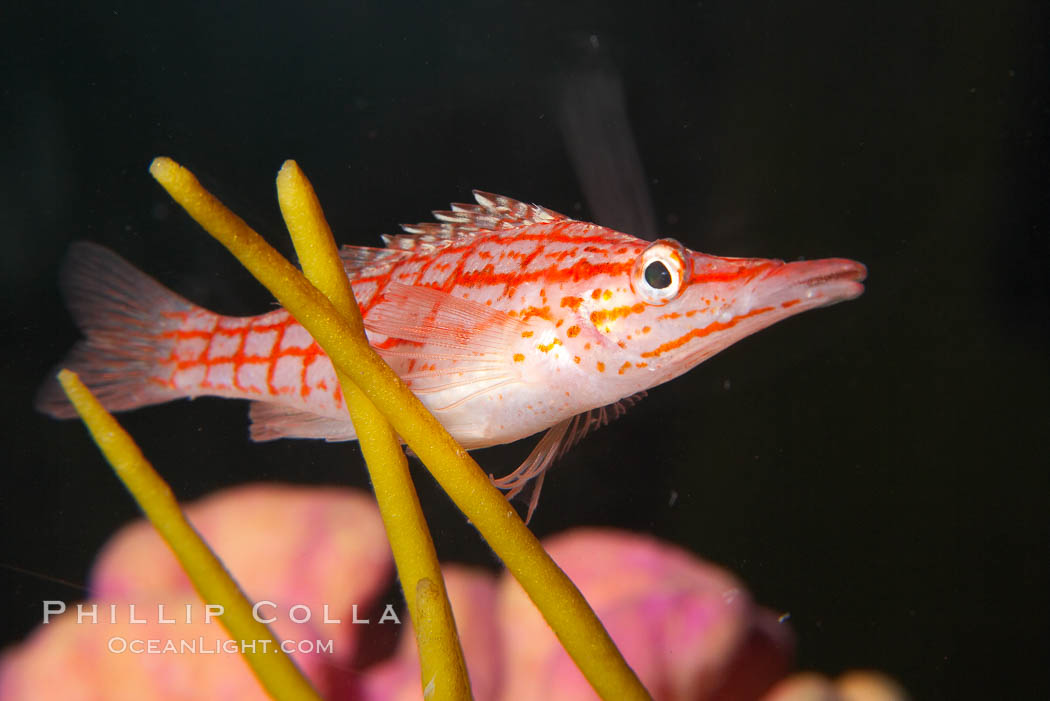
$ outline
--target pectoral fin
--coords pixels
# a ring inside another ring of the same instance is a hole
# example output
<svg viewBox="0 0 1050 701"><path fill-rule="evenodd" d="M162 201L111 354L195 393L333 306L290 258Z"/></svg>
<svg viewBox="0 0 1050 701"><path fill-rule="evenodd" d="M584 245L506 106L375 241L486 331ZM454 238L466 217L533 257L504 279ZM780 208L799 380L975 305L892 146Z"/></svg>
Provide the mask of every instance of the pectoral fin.
<svg viewBox="0 0 1050 701"><path fill-rule="evenodd" d="M529 328L528 324L502 311L431 288L390 282L383 290L381 302L367 314L364 325L369 332L408 342L404 344L378 344L377 351L390 363L401 368L398 374L432 411L439 414L487 392L520 380L520 370L515 367L511 350L513 341ZM425 395L446 392L446 398L429 402Z"/></svg>
<svg viewBox="0 0 1050 701"><path fill-rule="evenodd" d="M530 328L526 323L504 312L430 287L405 285L397 282L389 282L383 289L381 302L369 312L365 321L366 329L389 337L441 346L457 356L470 357L505 353L511 340Z"/></svg>

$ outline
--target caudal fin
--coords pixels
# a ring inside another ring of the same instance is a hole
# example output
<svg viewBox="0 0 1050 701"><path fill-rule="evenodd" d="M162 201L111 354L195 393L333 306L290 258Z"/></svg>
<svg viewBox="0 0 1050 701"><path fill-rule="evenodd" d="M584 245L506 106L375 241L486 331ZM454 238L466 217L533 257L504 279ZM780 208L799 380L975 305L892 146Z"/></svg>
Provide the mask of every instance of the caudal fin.
<svg viewBox="0 0 1050 701"><path fill-rule="evenodd" d="M182 394L157 382L155 372L160 360L170 357L174 339L164 332L176 329L183 314L197 307L168 289L108 249L89 242L76 242L70 248L60 275L60 285L69 310L86 338L76 344L57 369L68 368L75 371L109 411L120 411L179 398ZM35 405L38 410L57 418L69 418L76 415L56 379L50 376L37 393Z"/></svg>

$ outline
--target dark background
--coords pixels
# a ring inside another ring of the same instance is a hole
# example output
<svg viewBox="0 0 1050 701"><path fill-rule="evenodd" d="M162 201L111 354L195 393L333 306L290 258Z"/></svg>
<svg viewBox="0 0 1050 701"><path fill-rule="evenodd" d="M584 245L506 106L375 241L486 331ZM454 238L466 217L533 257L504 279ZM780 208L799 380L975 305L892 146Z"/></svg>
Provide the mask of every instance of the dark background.
<svg viewBox="0 0 1050 701"><path fill-rule="evenodd" d="M874 667L898 677L918 698L1048 698L1048 337L1047 16L1037 3L1004 2L991 9L965 3L642 3L630 11L591 1L568 9L540 3L445 4L337 3L324 10L231 3L118 3L87 10L47 3L29 15L3 10L0 223L0 385L3 389L3 635L13 643L37 623L41 598L75 599L85 593L45 577L83 584L94 553L137 510L78 424L50 421L31 410L35 388L78 336L57 294L56 270L69 241L87 239L109 246L194 301L229 315L268 310L268 295L180 211L146 173L152 156L171 155L287 253L272 180L284 158L296 158L312 180L341 243L374 244L399 221L419 221L476 187L525 199L586 219L603 218L588 202L559 125L559 88L570 75L594 69L622 83L628 119L607 116L636 141L659 230L698 250L725 255L852 257L870 266L868 290L859 300L794 318L743 342L661 389L614 426L590 437L551 473L533 527L541 536L578 525L608 525L653 533L736 572L760 602L792 615L801 666L834 675L847 668ZM244 403L202 398L133 412L120 418L183 500L252 480L367 485L356 446L300 441L250 444ZM486 548L417 464L418 483L442 558L494 564ZM477 454L491 472L515 465L531 446L519 445Z"/></svg>

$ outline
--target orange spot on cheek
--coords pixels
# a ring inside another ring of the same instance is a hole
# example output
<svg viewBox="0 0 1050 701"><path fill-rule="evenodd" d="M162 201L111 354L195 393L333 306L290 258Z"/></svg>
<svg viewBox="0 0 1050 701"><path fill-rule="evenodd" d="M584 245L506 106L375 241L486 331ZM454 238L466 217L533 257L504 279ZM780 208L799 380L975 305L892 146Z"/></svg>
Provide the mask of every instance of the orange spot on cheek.
<svg viewBox="0 0 1050 701"><path fill-rule="evenodd" d="M568 337L573 338L577 336L580 332L579 326L573 325L567 329L566 333L567 333Z"/></svg>
<svg viewBox="0 0 1050 701"><path fill-rule="evenodd" d="M607 301L611 299L612 295L612 291L610 290L605 290L602 295L603 299Z"/></svg>
<svg viewBox="0 0 1050 701"><path fill-rule="evenodd" d="M573 296L567 296L562 298L561 303L560 302L562 308L568 307L574 311L582 304L583 300L582 298Z"/></svg>
<svg viewBox="0 0 1050 701"><path fill-rule="evenodd" d="M514 362L523 362L524 360L524 355L520 353L516 353L518 354L514 354L513 358Z"/></svg>
<svg viewBox="0 0 1050 701"><path fill-rule="evenodd" d="M574 361L577 365L578 364L581 362L581 358L578 356L574 356Z"/></svg>
<svg viewBox="0 0 1050 701"><path fill-rule="evenodd" d="M781 304L782 308L788 308L797 304L802 300L799 299L790 300L786 301Z"/></svg>
<svg viewBox="0 0 1050 701"><path fill-rule="evenodd" d="M597 369L600 373L605 371L605 367L604 363L599 361L598 363L597 361Z"/></svg>
<svg viewBox="0 0 1050 701"><path fill-rule="evenodd" d="M524 310L521 316L522 320L526 320L534 316L538 317L545 320L550 321L550 311L548 307L539 308L531 306Z"/></svg>
<svg viewBox="0 0 1050 701"><path fill-rule="evenodd" d="M596 310L590 314L590 320L596 325L608 320L615 320L622 317L625 317L633 313L639 314L645 311L645 305L641 303L637 303L632 306L622 306L607 310Z"/></svg>
<svg viewBox="0 0 1050 701"><path fill-rule="evenodd" d="M539 350L545 353L550 351L554 346L559 345L563 345L559 338L554 338L549 344L545 345L540 344L536 346Z"/></svg>
<svg viewBox="0 0 1050 701"><path fill-rule="evenodd" d="M642 330L643 335L644 334L648 334L651 330L652 329L648 326L644 326Z"/></svg>
<svg viewBox="0 0 1050 701"><path fill-rule="evenodd" d="M534 332L530 330L522 333L522 338L528 338L533 336Z"/></svg>
<svg viewBox="0 0 1050 701"><path fill-rule="evenodd" d="M601 297L602 291L599 287L593 291L591 295L592 299L597 300Z"/></svg>
<svg viewBox="0 0 1050 701"><path fill-rule="evenodd" d="M625 371L631 367L631 363L630 362L626 362L618 369L618 374L623 375Z"/></svg>

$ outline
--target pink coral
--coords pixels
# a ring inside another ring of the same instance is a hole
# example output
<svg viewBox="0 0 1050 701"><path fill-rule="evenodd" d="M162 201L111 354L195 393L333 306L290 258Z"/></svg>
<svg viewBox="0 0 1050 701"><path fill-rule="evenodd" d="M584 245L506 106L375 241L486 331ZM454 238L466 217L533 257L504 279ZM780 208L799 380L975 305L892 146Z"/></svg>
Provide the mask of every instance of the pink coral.
<svg viewBox="0 0 1050 701"><path fill-rule="evenodd" d="M230 638L216 622L205 623L205 608L167 547L148 524L140 521L119 531L101 552L89 584L94 598L83 606L98 604L95 624L87 616L77 621L76 605L36 630L25 643L7 652L0 663L0 699L127 699L268 698L238 654L212 652ZM361 628L347 618L354 604L367 608L389 580L393 566L376 505L368 495L350 490L261 485L231 489L207 497L185 509L190 520L228 567L252 602L274 602L260 607L260 617L277 617L271 629L285 641L332 640L335 654L347 660L354 652ZM329 684L330 655L314 652L294 653L297 664L321 689ZM132 641L172 641L177 646L193 644L205 652L134 653ZM312 614L309 622L295 623L291 617L305 618L305 610L289 611L293 605L307 606ZM342 617L341 624L323 624L323 605L328 604L332 619Z"/></svg>
<svg viewBox="0 0 1050 701"><path fill-rule="evenodd" d="M286 642L332 641L332 649L294 652L296 661L327 698L418 699L421 695L414 636L390 619L380 624L375 600L391 577L391 558L376 508L370 496L347 489L250 486L221 492L188 507L188 516L227 565L252 601L263 602L260 615L277 618L271 629ZM757 699L786 674L793 646L790 634L770 612L757 608L734 576L656 539L613 530L577 529L546 540L546 548L586 596L627 659L656 699ZM237 654L136 654L114 651L113 639L199 641L211 647L229 639L216 622L204 622L205 609L164 544L145 522L122 529L101 552L91 580L99 623L77 622L75 607L38 628L25 643L6 652L0 662L0 697L7 699L125 699L266 698ZM514 579L453 565L444 569L476 699L550 700L594 698L594 694ZM400 645L391 657L356 671L349 667L388 630L401 627ZM804 698L816 688L836 690L828 681L808 684L782 683L773 693L778 700ZM128 605L133 603L143 623L130 622ZM110 605L115 606L116 623L109 623ZM370 624L353 623L369 615ZM183 620L188 605L192 621Z"/></svg>
<svg viewBox="0 0 1050 701"><path fill-rule="evenodd" d="M700 561L681 550L648 537L613 530L579 529L546 540L546 549L582 591L635 671L657 700L756 698L787 671L792 639L772 614L755 607L739 583L726 571ZM597 698L517 583L506 574L498 580L456 567L446 568L448 587L477 699L552 700ZM403 641L397 656L367 676L364 683L367 699L418 699L420 694L414 646L410 637Z"/></svg>

